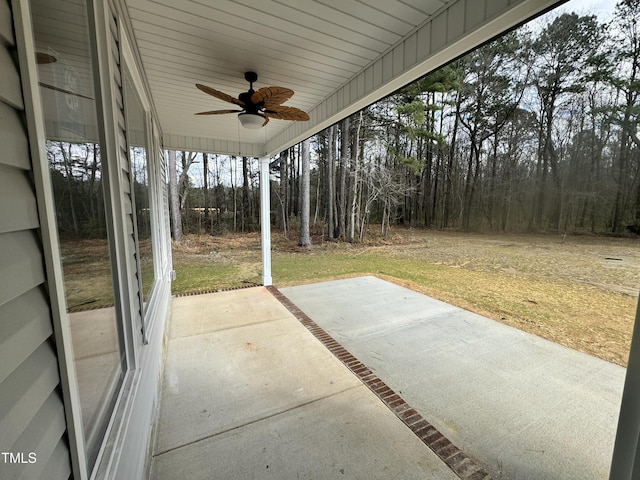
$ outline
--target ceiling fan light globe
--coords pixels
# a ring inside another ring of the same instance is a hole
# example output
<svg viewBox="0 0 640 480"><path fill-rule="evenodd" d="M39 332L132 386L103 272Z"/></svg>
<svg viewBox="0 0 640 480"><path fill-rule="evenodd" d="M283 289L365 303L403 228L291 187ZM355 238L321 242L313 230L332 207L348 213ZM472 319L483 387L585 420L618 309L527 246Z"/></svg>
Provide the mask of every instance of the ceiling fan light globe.
<svg viewBox="0 0 640 480"><path fill-rule="evenodd" d="M258 129L262 127L265 121L265 116L260 114L248 113L247 112L238 114L238 119L244 128L253 129Z"/></svg>

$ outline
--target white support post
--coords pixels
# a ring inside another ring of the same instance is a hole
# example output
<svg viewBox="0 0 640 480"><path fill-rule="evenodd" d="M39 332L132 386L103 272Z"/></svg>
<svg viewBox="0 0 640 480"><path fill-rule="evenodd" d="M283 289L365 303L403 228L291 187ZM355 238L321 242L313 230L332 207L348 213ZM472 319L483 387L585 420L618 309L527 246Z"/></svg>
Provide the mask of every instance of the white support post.
<svg viewBox="0 0 640 480"><path fill-rule="evenodd" d="M264 286L268 286L272 285L271 267L271 239L270 216L270 184L269 157L262 157L260 160L260 211L261 233L262 261L262 281Z"/></svg>

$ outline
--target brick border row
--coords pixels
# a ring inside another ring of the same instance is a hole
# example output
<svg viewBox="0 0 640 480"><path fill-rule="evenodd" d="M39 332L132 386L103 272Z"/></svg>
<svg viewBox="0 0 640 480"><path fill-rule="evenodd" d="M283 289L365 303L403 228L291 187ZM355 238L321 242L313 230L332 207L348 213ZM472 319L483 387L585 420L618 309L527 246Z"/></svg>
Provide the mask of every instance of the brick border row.
<svg viewBox="0 0 640 480"><path fill-rule="evenodd" d="M493 480L480 463L465 454L378 377L365 365L349 352L274 286L267 286L267 290L297 319L335 356L357 376L396 416L462 480Z"/></svg>
<svg viewBox="0 0 640 480"><path fill-rule="evenodd" d="M173 295L173 297L177 298L190 296L194 296L208 294L224 292L259 287L263 285L252 283L248 283L250 284L240 286L219 288L217 289L206 289L186 292Z"/></svg>

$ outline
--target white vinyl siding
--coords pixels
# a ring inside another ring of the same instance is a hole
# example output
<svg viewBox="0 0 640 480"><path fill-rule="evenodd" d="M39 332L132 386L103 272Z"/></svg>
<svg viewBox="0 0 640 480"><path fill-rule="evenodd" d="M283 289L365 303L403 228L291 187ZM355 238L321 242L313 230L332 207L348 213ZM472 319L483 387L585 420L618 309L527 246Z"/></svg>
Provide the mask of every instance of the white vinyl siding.
<svg viewBox="0 0 640 480"><path fill-rule="evenodd" d="M110 2L110 9L109 28L114 77L113 79L115 87L114 92L116 105L117 125L118 163L121 167L120 175L121 175L120 183L123 193L123 199L126 218L124 220L126 240L131 257L127 259L132 276L129 280L129 286L134 306L132 310L134 317L131 322L142 331L143 319L140 270L136 240L133 193L131 187L131 176L130 165L126 135L126 123L124 113L124 102L122 76L122 64L120 56L120 47L118 21L114 7Z"/></svg>
<svg viewBox="0 0 640 480"><path fill-rule="evenodd" d="M40 232L35 190L32 180L31 161L25 124L19 71L15 61L15 43L13 35L11 10L8 0L0 0L0 146L0 267L0 433L0 451L26 455L35 454L35 463L6 464L0 458L0 475L3 479L28 478L67 479L72 475L57 357L54 340L50 303L44 285L46 278Z"/></svg>

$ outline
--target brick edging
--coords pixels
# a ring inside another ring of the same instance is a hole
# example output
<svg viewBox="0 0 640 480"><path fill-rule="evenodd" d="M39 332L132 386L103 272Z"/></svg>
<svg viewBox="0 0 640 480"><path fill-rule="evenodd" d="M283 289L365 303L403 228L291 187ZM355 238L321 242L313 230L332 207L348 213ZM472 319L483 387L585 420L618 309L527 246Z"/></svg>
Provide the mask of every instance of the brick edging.
<svg viewBox="0 0 640 480"><path fill-rule="evenodd" d="M267 290L317 338L326 348L344 364L429 448L462 480L493 480L480 463L466 455L397 394L367 367L349 352L274 286L266 286Z"/></svg>
<svg viewBox="0 0 640 480"><path fill-rule="evenodd" d="M173 295L173 297L177 298L190 296L194 296L208 294L224 292L258 287L263 285L253 283L248 284L239 286L208 289L199 290L180 293Z"/></svg>

